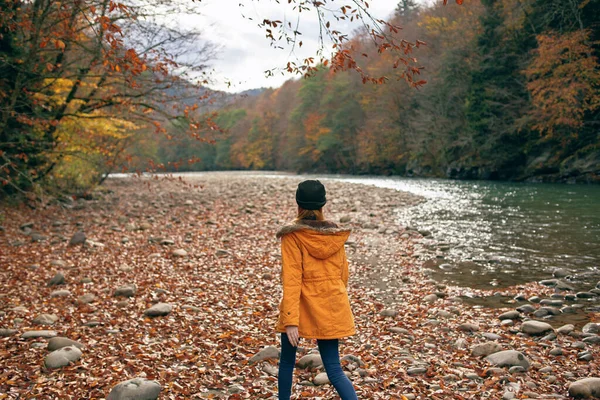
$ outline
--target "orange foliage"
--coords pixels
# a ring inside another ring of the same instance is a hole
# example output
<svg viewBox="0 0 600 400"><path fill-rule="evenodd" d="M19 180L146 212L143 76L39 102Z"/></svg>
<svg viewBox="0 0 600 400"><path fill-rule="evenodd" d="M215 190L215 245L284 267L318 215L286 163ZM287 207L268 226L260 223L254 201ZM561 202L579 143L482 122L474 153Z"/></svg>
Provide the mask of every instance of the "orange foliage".
<svg viewBox="0 0 600 400"><path fill-rule="evenodd" d="M571 137L576 137L576 131L583 126L585 113L594 111L600 108L600 72L597 68L597 59L592 53L592 44L589 40L590 31L584 30L561 34L550 32L537 37L539 45L534 58L529 66L524 72L530 82L526 85L531 93L534 108L533 117L534 122L532 127L545 136L552 137L560 130L567 130Z"/></svg>
<svg viewBox="0 0 600 400"><path fill-rule="evenodd" d="M308 114L303 121L305 134L306 146L302 148L299 152L300 155L305 155L310 154L312 160L317 162L322 152L319 150L317 145L320 138L330 133L331 129L322 126L322 122L325 116L323 113L314 112Z"/></svg>

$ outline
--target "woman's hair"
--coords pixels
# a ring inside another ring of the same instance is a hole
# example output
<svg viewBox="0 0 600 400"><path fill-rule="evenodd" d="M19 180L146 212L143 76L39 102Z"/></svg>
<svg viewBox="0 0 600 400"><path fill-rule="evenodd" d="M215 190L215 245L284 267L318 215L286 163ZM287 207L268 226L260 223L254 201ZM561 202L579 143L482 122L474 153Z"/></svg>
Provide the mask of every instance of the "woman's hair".
<svg viewBox="0 0 600 400"><path fill-rule="evenodd" d="M323 215L322 209L314 210L308 210L300 208L297 216L295 220L297 222L301 220L314 220L321 221L325 220L325 219Z"/></svg>

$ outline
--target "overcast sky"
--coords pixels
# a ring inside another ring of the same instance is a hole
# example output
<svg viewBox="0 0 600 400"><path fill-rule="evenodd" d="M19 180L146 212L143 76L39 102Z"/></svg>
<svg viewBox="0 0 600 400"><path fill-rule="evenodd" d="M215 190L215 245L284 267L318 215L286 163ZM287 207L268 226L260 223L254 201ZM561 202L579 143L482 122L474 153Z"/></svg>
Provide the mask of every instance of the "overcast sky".
<svg viewBox="0 0 600 400"><path fill-rule="evenodd" d="M289 20L296 21L296 15L288 4L288 0L280 0L281 4L277 4L275 0L202 0L200 10L204 14L200 19L184 20L182 24L202 24L206 38L221 46L217 58L211 63L215 70L213 89L235 92L262 87L277 87L294 76L287 74L283 76L278 72L274 77L265 77L265 71L277 67L285 66L289 62L309 56L315 56L318 48L318 22L316 12L302 12L300 23L303 45L300 49L296 48L295 54L290 55L290 46L284 50L272 48L263 28L256 26L265 19L285 21ZM375 18L387 19L392 13L398 3L394 0L369 0L370 11ZM350 33L360 26L356 23L340 25L340 30ZM338 8L351 2L347 0L337 0L332 3ZM232 82L231 88L227 86L226 81Z"/></svg>

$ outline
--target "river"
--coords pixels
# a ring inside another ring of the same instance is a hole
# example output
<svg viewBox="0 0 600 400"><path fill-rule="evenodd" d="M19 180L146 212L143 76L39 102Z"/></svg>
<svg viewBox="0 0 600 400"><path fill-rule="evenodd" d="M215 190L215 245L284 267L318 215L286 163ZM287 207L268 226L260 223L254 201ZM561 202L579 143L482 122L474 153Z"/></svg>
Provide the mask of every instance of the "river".
<svg viewBox="0 0 600 400"><path fill-rule="evenodd" d="M338 177L337 179L406 191L423 196L427 200L417 206L398 211L398 219L402 224L430 232L433 239L437 241L440 247L447 249L443 260L438 260L437 265L450 263L450 267L440 272L450 282L463 286L477 288L505 287L524 282L550 278L554 269L561 268L572 272L572 282L577 286L588 287L600 280L600 187L591 185L575 185L429 179L362 177Z"/></svg>

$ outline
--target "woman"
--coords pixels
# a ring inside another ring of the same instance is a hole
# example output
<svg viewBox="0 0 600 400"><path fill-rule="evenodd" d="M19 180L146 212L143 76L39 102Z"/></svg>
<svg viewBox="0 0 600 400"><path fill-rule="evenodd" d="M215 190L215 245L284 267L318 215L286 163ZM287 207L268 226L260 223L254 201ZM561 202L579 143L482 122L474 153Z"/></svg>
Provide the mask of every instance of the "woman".
<svg viewBox="0 0 600 400"><path fill-rule="evenodd" d="M335 223L324 220L322 208L326 203L326 192L324 186L317 180L307 180L299 184L296 193L296 201L298 205L298 215L293 224L280 229L276 237L281 238L283 297L276 331L281 332L282 349L280 359L278 380L279 390L279 399L290 400L293 372L299 338L317 339L320 354L329 379L343 400L357 399L356 393L350 381L342 371L339 358L338 339L356 334L346 288L348 283L348 265L344 246L351 230L339 229Z"/></svg>

